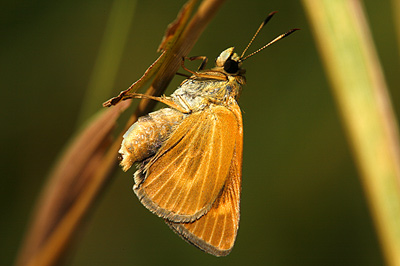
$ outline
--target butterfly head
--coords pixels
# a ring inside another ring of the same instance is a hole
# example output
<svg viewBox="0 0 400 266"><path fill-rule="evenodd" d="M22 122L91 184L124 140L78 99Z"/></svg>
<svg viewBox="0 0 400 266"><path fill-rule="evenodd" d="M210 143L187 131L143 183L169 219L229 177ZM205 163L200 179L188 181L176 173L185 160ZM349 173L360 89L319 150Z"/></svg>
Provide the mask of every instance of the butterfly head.
<svg viewBox="0 0 400 266"><path fill-rule="evenodd" d="M234 47L230 47L222 52L217 58L216 61L216 66L219 67L223 68L224 71L228 74L233 75L237 75L244 74L245 70L241 68L242 63L239 56L235 53L234 52Z"/></svg>

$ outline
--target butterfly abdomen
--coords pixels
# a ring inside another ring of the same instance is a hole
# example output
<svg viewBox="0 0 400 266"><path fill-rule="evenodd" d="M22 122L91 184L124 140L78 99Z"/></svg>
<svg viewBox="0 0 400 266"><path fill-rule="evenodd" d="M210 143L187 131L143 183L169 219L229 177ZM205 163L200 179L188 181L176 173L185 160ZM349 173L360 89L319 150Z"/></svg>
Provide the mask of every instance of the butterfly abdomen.
<svg viewBox="0 0 400 266"><path fill-rule="evenodd" d="M167 139L173 128L181 122L185 115L179 111L169 108L164 108L144 116L140 117L136 123L134 123L124 135L124 139L119 152L122 157L120 164L125 172L136 162L139 162L155 154L165 140Z"/></svg>

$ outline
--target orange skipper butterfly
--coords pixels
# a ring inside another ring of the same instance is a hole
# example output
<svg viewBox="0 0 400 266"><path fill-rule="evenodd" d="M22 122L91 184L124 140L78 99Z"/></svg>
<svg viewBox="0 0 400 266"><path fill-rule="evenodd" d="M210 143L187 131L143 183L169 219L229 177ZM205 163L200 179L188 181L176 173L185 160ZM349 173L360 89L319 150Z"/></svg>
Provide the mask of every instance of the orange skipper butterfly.
<svg viewBox="0 0 400 266"><path fill-rule="evenodd" d="M120 164L125 172L135 163L139 164L134 176L134 185L133 190L143 205L156 215L164 219L171 229L188 242L208 253L218 256L226 256L232 249L238 232L241 187L243 136L243 128L241 111L237 101L241 91L246 82L242 65L243 61L275 42L293 33L296 29L290 30L249 55L243 56L258 33L276 12L272 12L262 23L241 56L236 55L233 46L222 52L216 60L216 67L206 70L207 57L193 57L188 60L203 59L198 71L187 70L182 61L182 67L191 74L170 97L156 97L134 93L131 98L149 98L166 104L168 108L161 109L139 118L125 134L120 151L122 158Z"/></svg>

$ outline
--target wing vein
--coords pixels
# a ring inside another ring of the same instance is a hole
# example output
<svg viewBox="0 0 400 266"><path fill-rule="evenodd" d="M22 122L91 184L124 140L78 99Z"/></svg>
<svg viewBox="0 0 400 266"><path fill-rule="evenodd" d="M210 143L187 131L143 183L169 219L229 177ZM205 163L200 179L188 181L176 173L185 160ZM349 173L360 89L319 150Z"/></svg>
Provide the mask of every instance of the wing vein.
<svg viewBox="0 0 400 266"><path fill-rule="evenodd" d="M186 193L183 199L179 200L183 203L185 202L193 185L196 182L193 179L190 185L190 188L186 189ZM186 188L189 178L184 176L181 176L181 177L184 181L184 183L182 183L182 187L184 187ZM196 140L201 131L199 130L195 130L196 134L191 138L192 142ZM171 209L173 209L177 206L176 205L178 202L179 197L176 197L174 204ZM192 154L193 154L192 150L193 150L194 145L189 145L190 149L190 152L187 153ZM182 208L183 207L188 205L182 204L180 208L176 211L179 212L180 212ZM186 173L187 171L185 170L189 167L186 167L184 172L183 170L182 173ZM186 165L186 166L190 166L190 162L189 161ZM182 189L178 192L180 192L179 196L180 195L182 194Z"/></svg>
<svg viewBox="0 0 400 266"><path fill-rule="evenodd" d="M226 225L226 215L224 212L223 217L224 221L223 225L222 229L223 228L221 235L220 241L219 242L218 247L221 247L221 244L224 237Z"/></svg>
<svg viewBox="0 0 400 266"><path fill-rule="evenodd" d="M214 146L214 144L215 122L212 128L212 132L210 134L211 141L209 142L210 150L207 154L208 154L208 158L209 157L213 154ZM202 184L199 191L197 204L196 208L198 209L201 202L201 198L203 194L203 191L204 185L207 179L205 178L202 179ZM210 169L210 163L207 164L207 167L205 172L205 176L208 176ZM216 182L214 182L214 187L216 184ZM214 158L209 158L211 159L213 159Z"/></svg>

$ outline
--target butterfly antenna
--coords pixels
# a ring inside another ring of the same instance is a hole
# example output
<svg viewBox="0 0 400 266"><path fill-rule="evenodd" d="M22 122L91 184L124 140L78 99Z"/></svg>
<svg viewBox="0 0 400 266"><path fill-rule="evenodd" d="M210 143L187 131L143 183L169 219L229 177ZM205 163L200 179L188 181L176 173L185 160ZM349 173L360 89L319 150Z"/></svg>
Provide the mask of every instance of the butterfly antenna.
<svg viewBox="0 0 400 266"><path fill-rule="evenodd" d="M280 35L274 39L270 42L265 45L254 52L250 54L245 57L240 59L241 62L261 51L267 47L281 39L285 38L286 37L296 31L300 29L297 28L293 28L295 29L292 29L283 34Z"/></svg>
<svg viewBox="0 0 400 266"><path fill-rule="evenodd" d="M248 49L260 31L267 23L273 16L273 15L277 13L277 11L272 11L274 12L269 13L267 17L261 24L254 35L253 36L251 40L247 46L244 50L240 57L241 58L243 57L245 53Z"/></svg>

